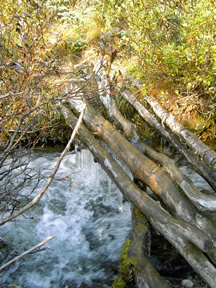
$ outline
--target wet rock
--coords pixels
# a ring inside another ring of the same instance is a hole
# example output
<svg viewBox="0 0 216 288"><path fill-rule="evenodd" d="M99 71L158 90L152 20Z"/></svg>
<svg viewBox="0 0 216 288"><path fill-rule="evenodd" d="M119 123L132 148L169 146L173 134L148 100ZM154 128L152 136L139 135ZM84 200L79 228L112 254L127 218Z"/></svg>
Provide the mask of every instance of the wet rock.
<svg viewBox="0 0 216 288"><path fill-rule="evenodd" d="M194 287L194 283L190 280L189 279L185 279L181 281L181 283L182 287L186 288L190 288Z"/></svg>

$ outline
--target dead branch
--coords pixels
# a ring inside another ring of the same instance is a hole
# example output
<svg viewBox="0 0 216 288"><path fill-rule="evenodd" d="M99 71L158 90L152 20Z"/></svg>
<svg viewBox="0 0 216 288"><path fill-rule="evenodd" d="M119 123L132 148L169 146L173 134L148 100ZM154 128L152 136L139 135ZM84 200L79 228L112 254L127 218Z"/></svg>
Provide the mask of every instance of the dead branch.
<svg viewBox="0 0 216 288"><path fill-rule="evenodd" d="M123 116L119 110L115 100L111 95L110 87L108 79L107 74L104 68L104 62L100 62L102 61L100 59L95 65L94 70L97 71L96 78L96 82L97 80L99 94L101 102L102 102L108 111L110 118L121 125L126 137L132 138L133 136L137 137L137 132L136 125L132 123Z"/></svg>
<svg viewBox="0 0 216 288"><path fill-rule="evenodd" d="M67 152L68 152L75 137L77 133L82 122L86 105L84 104L83 104L79 118L77 122L71 135L70 139L67 144L64 150L61 154L55 167L52 174L49 176L46 183L39 193L34 197L34 199L15 213L7 217L0 220L0 226L4 224L9 221L13 220L14 219L28 210L34 206L40 199L47 190L50 185L52 182L64 157Z"/></svg>
<svg viewBox="0 0 216 288"><path fill-rule="evenodd" d="M51 236L49 237L35 246L19 255L0 267L0 272L1 272L8 267L21 259L25 256L31 253L35 250L46 244L46 243L55 237L56 236Z"/></svg>

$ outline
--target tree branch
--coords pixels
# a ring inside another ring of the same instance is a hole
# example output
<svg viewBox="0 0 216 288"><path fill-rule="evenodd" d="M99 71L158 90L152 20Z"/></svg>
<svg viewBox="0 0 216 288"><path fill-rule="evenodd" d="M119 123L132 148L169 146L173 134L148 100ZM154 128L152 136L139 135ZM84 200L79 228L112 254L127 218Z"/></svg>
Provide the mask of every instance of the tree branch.
<svg viewBox="0 0 216 288"><path fill-rule="evenodd" d="M0 267L0 272L1 272L9 266L14 263L18 261L22 258L38 248L39 248L44 245L49 241L55 237L56 236L51 236L49 237L45 240L41 242L35 246L19 255L8 262Z"/></svg>
<svg viewBox="0 0 216 288"><path fill-rule="evenodd" d="M34 206L40 199L46 191L52 182L56 173L57 173L59 167L66 153L68 152L75 137L82 122L82 118L83 118L86 105L84 104L83 104L79 118L73 131L71 135L71 137L64 150L61 154L57 163L53 171L53 172L48 178L46 183L39 193L35 196L35 198L22 208L20 210L13 214L8 217L4 218L0 220L0 226L4 224L9 221L13 220L14 219L28 210Z"/></svg>

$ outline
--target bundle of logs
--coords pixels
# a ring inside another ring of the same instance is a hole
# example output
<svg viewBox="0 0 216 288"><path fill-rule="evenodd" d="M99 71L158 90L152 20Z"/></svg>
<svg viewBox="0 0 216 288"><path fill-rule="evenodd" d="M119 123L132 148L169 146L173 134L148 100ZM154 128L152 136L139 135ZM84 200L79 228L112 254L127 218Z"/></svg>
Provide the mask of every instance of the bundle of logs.
<svg viewBox="0 0 216 288"><path fill-rule="evenodd" d="M85 94L76 83L72 83L73 89L80 91L80 99L75 99L68 94L67 100L59 106L64 117L73 130L77 120L76 116L81 110L85 102L86 110L78 134L79 138L93 154L96 159L128 200L143 214L154 229L168 240L210 288L216 287L216 225L211 215L216 211L216 194L204 194L196 188L192 181L177 168L174 161L164 154L156 151L142 142L137 131L136 125L127 120L120 112L114 98L112 96L110 85L103 65L103 61L99 61L95 66L95 77L98 87L98 101L102 101L108 112L110 121L106 119L91 106L86 99ZM200 174L216 193L216 153L198 139L175 120L173 116L166 112L151 95L146 95L145 99L157 117L153 116L136 98L130 91L125 88L119 87L119 93L136 109L140 116L174 147L190 164L196 172ZM169 284L160 275L149 260L150 249L144 249L138 245L136 249L132 249L138 264L136 277L136 287L169 287ZM111 149L125 164L133 176L133 180L105 148L102 142L106 143ZM156 197L152 197L137 185L137 181L140 181L150 188ZM117 123L122 129L120 133L111 122ZM139 83L135 83L139 89ZM139 249L143 250L140 255Z"/></svg>

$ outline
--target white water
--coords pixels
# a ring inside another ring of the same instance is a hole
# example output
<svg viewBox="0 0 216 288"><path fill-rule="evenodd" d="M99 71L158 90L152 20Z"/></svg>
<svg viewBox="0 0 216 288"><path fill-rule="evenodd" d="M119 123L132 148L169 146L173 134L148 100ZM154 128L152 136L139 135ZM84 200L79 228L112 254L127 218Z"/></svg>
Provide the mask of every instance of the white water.
<svg viewBox="0 0 216 288"><path fill-rule="evenodd" d="M66 180L55 180L38 205L25 215L29 217L28 220L21 216L14 222L6 224L0 228L0 236L19 254L52 235L56 237L45 245L50 249L27 256L3 272L0 282L1 287L13 287L10 285L18 285L22 288L69 288L88 287L97 288L110 287L112 281L115 276L118 260L122 245L130 230L131 213L129 202L123 202L121 194L98 164L94 163L92 155L86 150L75 154L69 153L63 161L55 178L62 178L74 172L71 176L71 182ZM51 169L56 164L58 153L42 154L35 153L31 161L30 166L36 169L46 168ZM49 175L51 171L47 171L45 175Z"/></svg>

